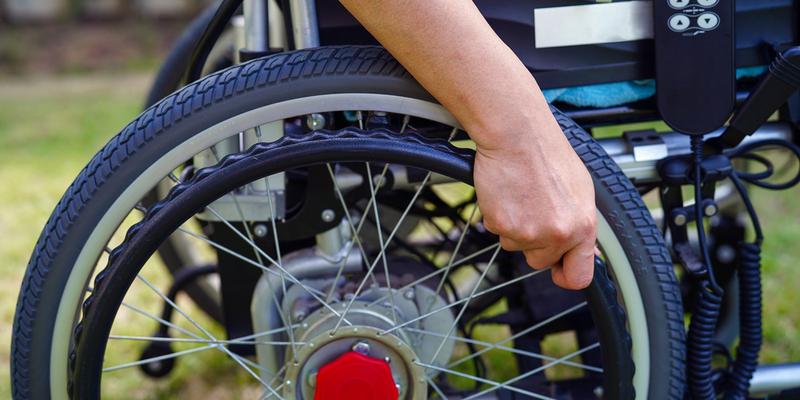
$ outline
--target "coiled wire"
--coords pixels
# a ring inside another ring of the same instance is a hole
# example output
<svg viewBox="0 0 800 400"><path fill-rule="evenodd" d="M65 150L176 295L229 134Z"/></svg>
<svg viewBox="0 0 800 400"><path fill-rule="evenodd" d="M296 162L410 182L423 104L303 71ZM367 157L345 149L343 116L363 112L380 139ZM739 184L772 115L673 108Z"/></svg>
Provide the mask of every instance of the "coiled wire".
<svg viewBox="0 0 800 400"><path fill-rule="evenodd" d="M730 178L744 205L753 226L755 238L752 242L741 242L738 247L739 261L737 271L739 282L739 300L740 338L735 359L727 376L724 399L729 400L740 400L747 399L750 381L758 364L758 356L763 341L762 324L761 249L764 237L759 219L745 186L745 182L761 188L776 190L788 189L800 183L800 167L794 176L785 182L775 183L766 181L776 173L772 161L753 152L769 147L788 149L800 162L800 147L789 142L777 139L764 141L742 146L727 154L732 159L744 159L761 164L765 170L758 172L733 171ZM695 207L699 243L703 262L708 273L699 283L689 330L688 363L690 391L693 400L716 399L714 376L711 366L714 349L713 339L722 301L722 290L716 283L707 248L701 207ZM702 179L700 163L702 159L702 138L692 137L692 148L695 162L694 181L696 204L700 204Z"/></svg>

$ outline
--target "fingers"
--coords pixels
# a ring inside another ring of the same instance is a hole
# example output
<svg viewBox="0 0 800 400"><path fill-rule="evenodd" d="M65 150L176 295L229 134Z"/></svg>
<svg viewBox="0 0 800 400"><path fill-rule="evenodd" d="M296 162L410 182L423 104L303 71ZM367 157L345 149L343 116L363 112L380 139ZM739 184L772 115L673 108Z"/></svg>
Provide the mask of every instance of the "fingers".
<svg viewBox="0 0 800 400"><path fill-rule="evenodd" d="M553 280L557 285L566 289L578 290L587 287L592 281L594 269L595 247L594 240L583 242L566 253L563 258L563 266L553 272Z"/></svg>

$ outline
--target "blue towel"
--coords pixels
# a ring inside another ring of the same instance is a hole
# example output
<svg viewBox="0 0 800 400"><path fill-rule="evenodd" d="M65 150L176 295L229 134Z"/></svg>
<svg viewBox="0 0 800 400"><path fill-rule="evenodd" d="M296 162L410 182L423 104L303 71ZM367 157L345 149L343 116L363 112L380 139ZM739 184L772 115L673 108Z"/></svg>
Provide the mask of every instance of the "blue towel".
<svg viewBox="0 0 800 400"><path fill-rule="evenodd" d="M601 108L622 105L649 98L655 94L655 80L642 80L638 81L617 82L557 89L551 89L543 91L548 102L558 101L576 106ZM760 75L767 69L763 66L740 68L736 74L738 79L749 77L756 77Z"/></svg>

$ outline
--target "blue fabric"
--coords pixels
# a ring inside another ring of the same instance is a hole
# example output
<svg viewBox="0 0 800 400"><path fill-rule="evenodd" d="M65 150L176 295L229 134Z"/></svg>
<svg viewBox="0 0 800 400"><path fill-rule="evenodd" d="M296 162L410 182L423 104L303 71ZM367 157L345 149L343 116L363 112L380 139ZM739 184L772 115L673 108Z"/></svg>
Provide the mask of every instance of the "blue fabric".
<svg viewBox="0 0 800 400"><path fill-rule="evenodd" d="M598 108L609 107L630 103L648 98L655 94L655 80L642 80L599 84L557 89L551 89L543 91L548 102L558 101L581 107L594 107ZM767 68L763 66L740 68L736 71L737 79L760 76Z"/></svg>

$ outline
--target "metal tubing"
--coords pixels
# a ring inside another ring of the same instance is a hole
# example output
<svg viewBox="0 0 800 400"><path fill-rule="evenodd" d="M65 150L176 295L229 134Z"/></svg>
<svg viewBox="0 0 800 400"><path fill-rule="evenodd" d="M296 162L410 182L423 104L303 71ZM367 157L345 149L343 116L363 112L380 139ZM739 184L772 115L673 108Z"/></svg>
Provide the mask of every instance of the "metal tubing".
<svg viewBox="0 0 800 400"><path fill-rule="evenodd" d="M290 0L290 9L293 32L294 43L296 49L300 49L318 47L320 42L317 21L316 7L314 0Z"/></svg>
<svg viewBox="0 0 800 400"><path fill-rule="evenodd" d="M657 183L659 179L656 168L657 160L637 161L634 156L633 149L630 143L623 138L609 138L597 140L600 144L631 180L637 184ZM787 123L770 123L763 126L745 140L743 144L772 139L782 139L791 141L793 133L791 126ZM671 132L659 134L666 147L668 156L683 155L691 153L689 136ZM721 135L722 128L708 135L709 138Z"/></svg>
<svg viewBox="0 0 800 400"><path fill-rule="evenodd" d="M800 363L789 363L785 364L762 365L757 368L751 380L750 387L750 395L754 397L761 397L768 394L774 394L791 389L795 389L800 388Z"/></svg>
<svg viewBox="0 0 800 400"><path fill-rule="evenodd" d="M268 46L269 42L268 5L266 0L244 0L243 5L243 13L245 20L245 46L247 50L260 52L269 50Z"/></svg>

